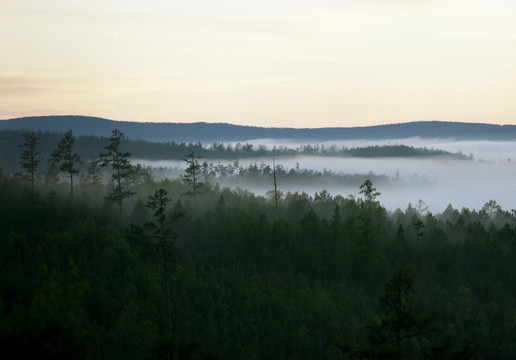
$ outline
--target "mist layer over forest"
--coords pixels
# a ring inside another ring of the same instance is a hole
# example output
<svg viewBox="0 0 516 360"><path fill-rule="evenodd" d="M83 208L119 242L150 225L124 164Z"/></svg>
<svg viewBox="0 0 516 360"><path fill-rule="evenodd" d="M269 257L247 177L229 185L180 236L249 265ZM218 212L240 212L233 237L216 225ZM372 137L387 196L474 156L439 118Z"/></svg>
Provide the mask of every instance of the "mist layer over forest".
<svg viewBox="0 0 516 360"><path fill-rule="evenodd" d="M453 153L460 153L470 155L475 159L479 160L502 161L513 158L516 151L516 141L492 140L458 140L454 138L442 138L428 139L417 137L400 139L362 139L335 141L318 142L319 146L329 146L334 145L340 147L357 148L373 146L396 145L403 145L418 148L439 149ZM313 142L285 140L279 142L275 139L254 139L245 142L257 146L263 145L268 148L272 148L275 146L284 146L293 148L305 145L313 145ZM229 144L236 145L238 142L230 142Z"/></svg>
<svg viewBox="0 0 516 360"><path fill-rule="evenodd" d="M340 147L357 148L400 144L413 147L444 150L449 152L468 155L466 159L444 156L420 157L369 157L288 156L275 158L275 163L287 172L293 169L304 169L329 175L338 174L373 176L377 178L377 187L381 194L381 202L388 210L405 209L409 203L413 205L422 199L428 206L430 211L437 213L444 211L448 205L459 208L481 209L484 204L490 200L494 200L505 209L512 209L516 195L514 184L516 177L516 164L510 159L516 152L516 142L503 141L465 141L439 140L431 141L415 138L401 140L370 141L366 140L318 144L329 147L335 145ZM347 182L334 176L320 176L303 182L285 178L278 180L279 189L284 192L305 192L312 195L323 189L328 190L332 195L357 196L358 192L357 182ZM213 179L222 185L232 188L240 187L262 195L272 188L272 177L259 180L242 177L231 181L227 179ZM153 169L160 168L159 176L178 177L184 170L184 161L147 161L139 159L135 161ZM238 160L238 166L245 168L254 165L260 167L273 166L272 157L242 159L200 159L201 162L227 166ZM264 139L248 143L256 146L296 148L310 144L297 142L281 142Z"/></svg>
<svg viewBox="0 0 516 360"><path fill-rule="evenodd" d="M191 152L199 158L204 181L233 189L242 188L263 196L273 188L272 170L274 158L278 173L277 181L278 189L285 194L289 192L305 192L312 196L323 190L345 197L357 196L358 186L369 177L381 193L382 204L389 210L404 209L422 199L433 213L441 213L449 205L459 209L463 207L479 210L488 200L494 200L505 209L512 210L516 191L512 183L516 173L516 165L510 159L516 151L516 142L479 140L471 141L448 139L443 138L431 140L415 138L383 140L356 140L316 143L265 139L228 143L157 143L123 139L123 147L132 154L132 162L147 167L151 174L158 179L176 179L182 177L186 165L183 158ZM13 173L18 171L19 145L22 141L21 131L0 131L0 163L4 171ZM106 138L90 136L78 136L76 144L78 153L83 160L82 171L86 170L88 161L95 157L106 142ZM56 133L40 133L42 137L40 147L42 157L49 157L61 136ZM40 170L48 171L50 164L46 159L40 162Z"/></svg>

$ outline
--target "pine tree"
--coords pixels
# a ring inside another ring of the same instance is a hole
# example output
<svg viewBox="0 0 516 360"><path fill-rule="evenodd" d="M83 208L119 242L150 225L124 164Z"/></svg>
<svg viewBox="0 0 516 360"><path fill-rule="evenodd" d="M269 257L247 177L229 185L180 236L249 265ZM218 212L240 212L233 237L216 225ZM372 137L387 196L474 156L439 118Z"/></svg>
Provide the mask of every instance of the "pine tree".
<svg viewBox="0 0 516 360"><path fill-rule="evenodd" d="M76 152L73 152L73 148L75 140L71 129L64 134L64 135L57 147L51 154L51 157L50 161L56 164L59 164L59 170L67 174L70 180L70 186L71 196L73 200L73 186L74 184L73 179L75 174L76 176L79 172L77 165L81 162L80 157Z"/></svg>
<svg viewBox="0 0 516 360"><path fill-rule="evenodd" d="M368 274L370 278L372 274L371 264L372 265L373 240L372 227L372 212L374 208L378 203L375 199L380 195L373 186L372 182L368 179L364 181L364 183L360 185L360 191L359 193L364 195L365 199L363 203L365 206L364 212L365 214L358 217L361 221L360 229L362 234L362 244L367 252Z"/></svg>
<svg viewBox="0 0 516 360"><path fill-rule="evenodd" d="M122 219L122 204L124 199L135 194L127 188L129 188L128 179L132 171L132 166L129 160L130 153L121 151L121 141L124 137L123 133L118 129L114 129L110 138L110 143L105 148L107 152L99 154L99 159L102 167L110 166L112 169L112 174L113 188L108 194L106 198L118 204L120 216L120 223Z"/></svg>
<svg viewBox="0 0 516 360"><path fill-rule="evenodd" d="M170 200L167 196L167 193L163 188L155 191L154 195L150 196L146 206L153 211L154 220L145 224L145 226L151 234L151 238L157 241L157 245L160 253L160 261L163 268L163 272L165 280L165 287L167 300L168 328L169 337L173 335L171 302L170 285L170 261L169 256L172 239L177 235L171 231L172 230L167 222L165 211L166 207Z"/></svg>
<svg viewBox="0 0 516 360"><path fill-rule="evenodd" d="M167 310L167 328L168 336L173 337L170 279L173 247L173 241L178 235L172 230L171 225L178 219L183 216L183 212L176 212L177 204L172 215L167 217L166 212L167 206L171 200L168 196L167 191L161 188L148 197L148 201L145 206L153 211L153 220L145 223L142 227L131 223L131 235L135 241L139 243L144 248L150 250L150 255L156 262L162 266L166 296Z"/></svg>
<svg viewBox="0 0 516 360"><path fill-rule="evenodd" d="M24 139L24 143L19 146L23 150L20 156L20 164L23 169L27 172L30 178L31 182L31 190L34 194L35 181L35 177L38 167L40 161L36 158L41 152L37 150L41 137L38 134L37 136L35 131L31 130L25 130L22 135Z"/></svg>
<svg viewBox="0 0 516 360"><path fill-rule="evenodd" d="M274 195L275 205L276 217L277 215L278 205L278 201L279 195L277 187L278 186L277 182L276 169L275 160L273 157L273 177Z"/></svg>
<svg viewBox="0 0 516 360"><path fill-rule="evenodd" d="M352 358L363 359L388 359L399 360L413 357L408 353L405 345L412 340L422 339L427 335L435 335L434 338L426 339L424 347L420 349L421 358L436 359L464 360L475 358L478 352L478 347L470 342L460 344L445 336L442 328L436 324L430 316L417 316L412 308L414 278L408 269L399 268L384 285L384 291L378 302L383 313L378 322L367 327L367 345L359 346L351 346L347 344L335 344L343 353L348 355Z"/></svg>
<svg viewBox="0 0 516 360"><path fill-rule="evenodd" d="M376 188L374 188L372 183L371 180L367 179L360 186L360 191L359 193L364 195L366 202L372 203L375 202L376 197L380 195L381 195L381 193L376 191Z"/></svg>
<svg viewBox="0 0 516 360"><path fill-rule="evenodd" d="M199 190L204 184L199 181L200 170L201 166L199 162L200 157L196 157L192 150L184 159L187 165L185 172L183 176L183 181L191 186L194 199L194 202L196 202L196 196Z"/></svg>

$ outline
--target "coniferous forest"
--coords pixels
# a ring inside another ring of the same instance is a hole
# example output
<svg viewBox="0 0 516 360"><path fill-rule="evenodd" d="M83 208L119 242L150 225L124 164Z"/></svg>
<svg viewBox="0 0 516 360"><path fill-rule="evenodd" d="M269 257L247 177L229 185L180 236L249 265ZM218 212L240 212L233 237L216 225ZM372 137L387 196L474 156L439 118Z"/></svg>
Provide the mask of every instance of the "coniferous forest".
<svg viewBox="0 0 516 360"><path fill-rule="evenodd" d="M245 190L223 188L203 174L202 164L192 149L183 154L186 168L181 178L156 180L150 172L131 164L131 152L124 147L123 134L117 131L99 147L94 161L77 153L72 132L60 136L48 152L42 151L40 133L25 131L18 145L17 171L0 171L0 344L3 354L15 354L15 358L125 359L516 359L516 213L500 208L495 201L487 202L481 210L447 208L440 214L431 214L422 202L403 210L387 211L382 205L382 188L372 179L362 179L357 189L359 196L335 196L322 189L313 196L297 192L281 193L276 187L276 166L270 171L271 196L259 196Z"/></svg>

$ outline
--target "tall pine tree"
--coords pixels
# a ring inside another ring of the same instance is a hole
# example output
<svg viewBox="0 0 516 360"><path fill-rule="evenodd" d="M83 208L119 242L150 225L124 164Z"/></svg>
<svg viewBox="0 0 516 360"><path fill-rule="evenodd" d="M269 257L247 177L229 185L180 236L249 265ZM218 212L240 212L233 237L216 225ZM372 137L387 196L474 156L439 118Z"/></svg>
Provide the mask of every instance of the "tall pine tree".
<svg viewBox="0 0 516 360"><path fill-rule="evenodd" d="M124 199L135 194L129 188L128 179L131 174L132 166L129 160L130 153L121 151L121 141L124 137L123 133L118 129L114 129L110 138L110 143L104 147L107 152L99 154L99 159L102 167L110 166L112 169L112 178L113 185L107 196L108 199L116 203L119 207L120 223L122 219L122 204Z"/></svg>
<svg viewBox="0 0 516 360"><path fill-rule="evenodd" d="M51 157L50 161L56 164L59 164L59 170L67 174L70 180L70 193L73 200L73 187L74 183L73 181L74 175L76 175L80 172L77 166L81 161L79 155L75 152L73 152L73 148L75 140L71 129L64 134L64 135L57 147L51 154Z"/></svg>
<svg viewBox="0 0 516 360"><path fill-rule="evenodd" d="M31 130L25 130L22 135L24 139L24 143L19 146L22 150L20 157L20 164L22 168L27 172L30 178L31 184L31 190L34 194L35 181L35 177L38 167L40 161L36 158L41 152L37 150L41 137L37 135L35 131Z"/></svg>
<svg viewBox="0 0 516 360"><path fill-rule="evenodd" d="M201 166L198 161L200 157L194 155L192 150L184 159L187 165L185 172L183 176L183 181L188 184L192 187L192 194L194 198L194 202L196 202L196 196L200 188L204 185L199 179Z"/></svg>

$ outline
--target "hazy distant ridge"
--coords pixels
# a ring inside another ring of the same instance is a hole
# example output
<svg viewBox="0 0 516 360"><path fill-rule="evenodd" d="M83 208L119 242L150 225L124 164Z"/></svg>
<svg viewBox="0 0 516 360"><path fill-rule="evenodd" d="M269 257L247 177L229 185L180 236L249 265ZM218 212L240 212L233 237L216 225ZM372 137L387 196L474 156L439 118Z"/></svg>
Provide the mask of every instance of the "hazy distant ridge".
<svg viewBox="0 0 516 360"><path fill-rule="evenodd" d="M96 117L76 116L43 116L41 117L28 117L4 120L0 120L0 130L9 130L30 129L53 132L63 132L70 129L77 135L109 136L114 127L120 129L128 138L159 142L168 141L184 142L197 141L206 142L243 141L262 138L319 141L366 139L399 139L415 137L428 138L452 138L458 140L516 140L516 125L501 125L431 121L424 121L399 124L359 127L343 127L304 129L282 128L268 128L234 125L223 123L210 124L206 123L139 123L124 121L114 121Z"/></svg>

